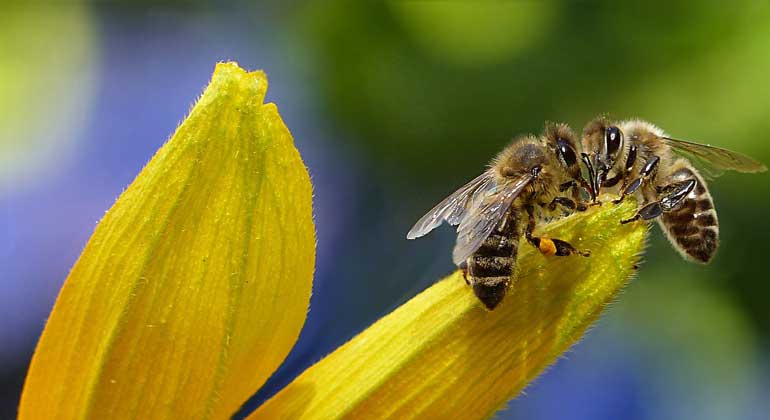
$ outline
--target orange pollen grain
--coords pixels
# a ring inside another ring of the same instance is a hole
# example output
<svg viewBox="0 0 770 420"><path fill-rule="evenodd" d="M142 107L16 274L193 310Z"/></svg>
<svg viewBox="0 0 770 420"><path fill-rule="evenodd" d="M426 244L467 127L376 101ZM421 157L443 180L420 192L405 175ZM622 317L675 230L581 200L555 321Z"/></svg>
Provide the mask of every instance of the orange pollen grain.
<svg viewBox="0 0 770 420"><path fill-rule="evenodd" d="M551 239L545 238L541 238L539 246L539 249L541 253L548 256L552 256L556 254L556 247L554 243Z"/></svg>

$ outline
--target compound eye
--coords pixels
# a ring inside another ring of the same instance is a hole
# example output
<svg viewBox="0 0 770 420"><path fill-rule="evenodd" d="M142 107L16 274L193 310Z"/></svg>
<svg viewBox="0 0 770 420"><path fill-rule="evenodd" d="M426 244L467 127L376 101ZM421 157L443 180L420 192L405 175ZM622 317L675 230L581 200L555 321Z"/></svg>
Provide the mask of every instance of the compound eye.
<svg viewBox="0 0 770 420"><path fill-rule="evenodd" d="M621 148L623 143L623 135L621 131L617 126L611 126L606 129L605 134L605 152L606 156L611 157L615 156Z"/></svg>
<svg viewBox="0 0 770 420"><path fill-rule="evenodd" d="M565 139L558 138L556 142L557 144L557 152L559 156L564 163L567 167L571 167L577 163L577 157L575 151L569 143Z"/></svg>

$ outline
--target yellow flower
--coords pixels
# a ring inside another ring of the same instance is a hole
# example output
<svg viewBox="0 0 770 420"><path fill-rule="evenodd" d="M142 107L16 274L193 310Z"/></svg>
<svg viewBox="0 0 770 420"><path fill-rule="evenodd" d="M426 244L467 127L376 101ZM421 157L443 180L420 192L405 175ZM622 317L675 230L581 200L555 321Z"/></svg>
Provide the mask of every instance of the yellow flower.
<svg viewBox="0 0 770 420"><path fill-rule="evenodd" d="M323 419L334 418L454 418L473 419L490 417L582 336L586 329L627 282L635 271L646 234L645 225L620 225L618 221L633 214L636 203L628 202L619 206L605 205L551 224L546 229L548 236L567 240L579 248L592 250L591 257L543 257L532 247L523 244L518 262L521 271L513 289L498 308L491 312L484 309L458 272L439 282L397 309L308 369L250 416L249 420L281 418Z"/></svg>
<svg viewBox="0 0 770 420"><path fill-rule="evenodd" d="M233 63L218 65L208 88L172 138L157 153L101 221L64 284L36 350L27 376L20 407L20 419L78 418L221 418L229 416L273 374L296 341L308 310L315 256L310 179L274 104L262 104L268 83L263 72L247 73Z"/></svg>
<svg viewBox="0 0 770 420"><path fill-rule="evenodd" d="M233 63L218 65L208 88L173 137L164 145L103 218L66 281L33 357L22 397L19 418L228 418L261 386L285 358L297 338L307 313L315 258L310 179L274 104L262 104L268 83L262 72L247 73ZM632 275L647 232L643 224L620 225L618 221L632 214L636 205L630 200L621 206L604 205L548 225L543 233L591 250L592 257L547 258L524 245L518 261L520 276L502 305L493 312L485 311L457 272L434 285L307 370L249 418L428 418L443 417L484 418L494 413L579 338Z"/></svg>

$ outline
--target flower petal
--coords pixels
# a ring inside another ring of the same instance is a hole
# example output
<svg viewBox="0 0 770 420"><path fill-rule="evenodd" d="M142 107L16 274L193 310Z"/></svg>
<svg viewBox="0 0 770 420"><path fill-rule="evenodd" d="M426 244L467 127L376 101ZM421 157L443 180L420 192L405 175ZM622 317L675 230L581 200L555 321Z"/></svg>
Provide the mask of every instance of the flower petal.
<svg viewBox="0 0 770 420"><path fill-rule="evenodd" d="M234 63L218 64L210 84L185 121L136 178L101 221L63 286L32 360L21 401L20 418L220 418L232 415L281 363L297 339L308 309L315 255L311 181L274 104L262 104L268 83L262 72L247 73Z"/></svg>
<svg viewBox="0 0 770 420"><path fill-rule="evenodd" d="M544 257L527 244L522 244L519 260L519 276L510 293L498 308L491 312L484 309L458 272L439 282L388 315L306 371L251 415L249 419L297 418L310 419L351 418L487 418L516 394L577 340L631 277L643 246L647 227L643 224L621 225L618 221L633 214L636 204L629 200L620 206L604 205L550 224L544 230L552 237L567 240L577 247L593 251L590 257Z"/></svg>

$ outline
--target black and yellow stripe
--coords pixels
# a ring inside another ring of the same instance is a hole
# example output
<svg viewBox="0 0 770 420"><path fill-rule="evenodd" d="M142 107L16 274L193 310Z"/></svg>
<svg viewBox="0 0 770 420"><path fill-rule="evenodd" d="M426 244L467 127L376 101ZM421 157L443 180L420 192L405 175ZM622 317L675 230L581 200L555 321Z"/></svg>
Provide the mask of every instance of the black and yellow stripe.
<svg viewBox="0 0 770 420"><path fill-rule="evenodd" d="M669 179L673 182L688 179L694 179L698 182L693 190L680 206L669 212L662 214L659 220L660 226L676 249L683 255L699 262L706 263L712 259L718 247L719 239L718 219L712 198L702 177L691 167L682 167L673 172Z"/></svg>
<svg viewBox="0 0 770 420"><path fill-rule="evenodd" d="M467 260L468 280L476 295L488 309L492 310L502 301L509 287L511 277L515 271L515 264L518 251L520 232L519 211L513 207L507 216L505 223L493 231L485 240L476 252Z"/></svg>

